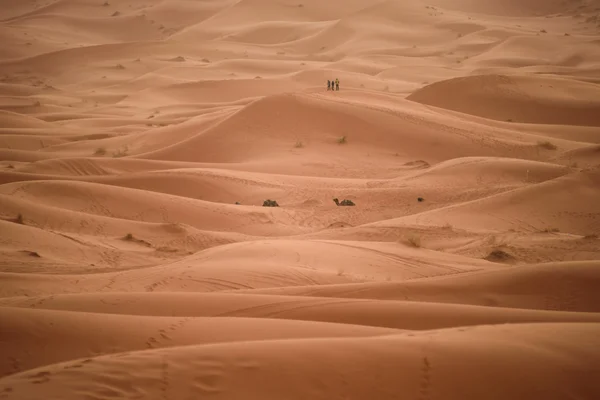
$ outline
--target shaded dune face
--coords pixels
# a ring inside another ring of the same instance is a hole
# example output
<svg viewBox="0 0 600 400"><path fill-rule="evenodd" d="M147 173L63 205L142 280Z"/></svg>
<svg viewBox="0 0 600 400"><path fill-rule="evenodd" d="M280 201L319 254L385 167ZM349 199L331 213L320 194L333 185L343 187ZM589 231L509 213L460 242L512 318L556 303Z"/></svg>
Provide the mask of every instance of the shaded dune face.
<svg viewBox="0 0 600 400"><path fill-rule="evenodd" d="M0 274L0 399L194 399L322 399L597 399L600 388L596 377L600 364L600 95L600 5L594 0L526 0L292 1L242 0L6 1L0 15ZM339 80L339 90L327 90L327 81Z"/></svg>

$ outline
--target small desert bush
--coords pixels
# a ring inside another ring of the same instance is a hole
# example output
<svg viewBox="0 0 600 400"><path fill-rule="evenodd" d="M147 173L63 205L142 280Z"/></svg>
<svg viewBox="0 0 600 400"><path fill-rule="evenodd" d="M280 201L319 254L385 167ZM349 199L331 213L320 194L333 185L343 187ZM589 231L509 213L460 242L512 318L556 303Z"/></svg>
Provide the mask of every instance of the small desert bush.
<svg viewBox="0 0 600 400"><path fill-rule="evenodd" d="M485 260L493 262L513 262L516 260L514 256L501 249L494 249L485 257L484 258Z"/></svg>
<svg viewBox="0 0 600 400"><path fill-rule="evenodd" d="M143 245L147 247L152 247L151 243L147 242L146 240L140 239L134 236L133 234L129 233L122 238L122 240L123 240Z"/></svg>
<svg viewBox="0 0 600 400"><path fill-rule="evenodd" d="M98 147L94 153L94 155L98 156L102 156L106 154L107 152L105 148L104 147L100 147L99 149Z"/></svg>
<svg viewBox="0 0 600 400"><path fill-rule="evenodd" d="M24 219L22 214L20 212L15 219L15 222L19 224L24 224Z"/></svg>
<svg viewBox="0 0 600 400"><path fill-rule="evenodd" d="M415 234L411 234L407 236L406 240L409 245L416 248L420 248L421 246L421 240L419 235Z"/></svg>
<svg viewBox="0 0 600 400"><path fill-rule="evenodd" d="M545 233L557 233L561 231L557 228L547 228L542 231Z"/></svg>
<svg viewBox="0 0 600 400"><path fill-rule="evenodd" d="M298 140L295 144L294 147L297 148L303 148L304 146L302 142L303 141Z"/></svg>
<svg viewBox="0 0 600 400"><path fill-rule="evenodd" d="M174 253L179 251L177 249L165 246L161 246L161 247L156 248L156 251L161 252Z"/></svg>
<svg viewBox="0 0 600 400"><path fill-rule="evenodd" d="M346 136L341 136L341 137L337 139L338 144L343 144L347 143L347 139Z"/></svg>
<svg viewBox="0 0 600 400"><path fill-rule="evenodd" d="M126 156L128 151L128 147L126 146L124 146L124 148L119 150L115 152L113 152L113 157L116 158L122 157Z"/></svg>
<svg viewBox="0 0 600 400"><path fill-rule="evenodd" d="M22 252L32 257L41 258L41 256L38 252L34 251L24 250Z"/></svg>
<svg viewBox="0 0 600 400"><path fill-rule="evenodd" d="M263 207L279 207L279 205L276 200L275 200L268 199L263 202Z"/></svg>
<svg viewBox="0 0 600 400"><path fill-rule="evenodd" d="M587 240L591 240L598 239L598 235L596 234L588 234L583 237L583 239Z"/></svg>
<svg viewBox="0 0 600 400"><path fill-rule="evenodd" d="M539 143L538 141L538 146L549 150L553 150L557 149L557 146L551 142L549 141L540 141Z"/></svg>

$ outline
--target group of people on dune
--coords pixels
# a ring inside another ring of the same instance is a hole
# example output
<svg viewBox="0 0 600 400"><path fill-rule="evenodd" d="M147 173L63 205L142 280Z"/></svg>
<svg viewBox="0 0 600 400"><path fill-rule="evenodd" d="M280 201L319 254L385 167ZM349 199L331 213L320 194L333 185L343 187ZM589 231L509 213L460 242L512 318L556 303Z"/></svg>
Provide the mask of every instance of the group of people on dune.
<svg viewBox="0 0 600 400"><path fill-rule="evenodd" d="M337 77L335 80L328 80L327 83L327 90L335 90L339 91L339 81Z"/></svg>

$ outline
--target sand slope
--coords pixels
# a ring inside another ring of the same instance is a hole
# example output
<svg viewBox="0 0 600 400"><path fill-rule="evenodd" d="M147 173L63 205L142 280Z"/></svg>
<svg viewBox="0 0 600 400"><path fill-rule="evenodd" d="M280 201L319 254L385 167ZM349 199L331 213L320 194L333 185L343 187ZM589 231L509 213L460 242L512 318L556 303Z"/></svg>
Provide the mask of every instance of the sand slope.
<svg viewBox="0 0 600 400"><path fill-rule="evenodd" d="M371 336L395 333L394 329L381 329L348 325L290 321L264 320L257 321L244 318L177 318L163 317L159 318L122 316L54 311L29 310L25 312L12 308L2 308L1 312L4 325L6 329L2 339L3 343L11 342L12 344L3 348L4 362L0 369L2 376L20 371L69 360L106 354L155 348L183 346L191 344L200 344L272 339L314 337ZM77 328L81 324L85 325L81 329Z"/></svg>
<svg viewBox="0 0 600 400"><path fill-rule="evenodd" d="M592 312L598 312L598 296L594 288L599 277L598 262L581 261L575 262L548 263L524 267L504 268L500 270L477 272L422 280L398 282L375 282L367 284L353 284L331 285L324 287L311 287L275 288L258 290L242 291L257 294L300 295L342 298L356 298L386 300L422 301L532 309Z"/></svg>
<svg viewBox="0 0 600 400"><path fill-rule="evenodd" d="M160 316L199 317L230 317L284 319L330 322L391 328L417 330L500 323L537 322L598 322L600 317L595 313L596 309L586 309L581 312L564 312L559 308L547 311L441 303L409 301L351 299L347 298L326 299L321 297L297 296L298 290L293 296L267 295L250 292L242 295L238 293L131 293L127 292L57 295L28 298L20 297L2 299L1 304L13 307L27 307L46 310L63 310L113 314ZM412 287L408 285L394 288L398 291ZM380 287L380 293L391 288ZM325 296L324 292L316 292L317 296ZM530 293L530 299L535 300L534 295ZM347 296L358 297L355 293Z"/></svg>
<svg viewBox="0 0 600 400"><path fill-rule="evenodd" d="M288 390L293 386L301 387L320 399L350 395L362 398L372 395L386 399L397 398L397 390L414 397L439 391L450 399L460 399L464 396L502 399L507 396L530 397L540 395L550 399L561 399L568 395L589 398L600 389L589 374L598 368L598 354L594 345L598 332L598 324L576 324L569 326L551 324L525 325L500 327L488 326L475 328L433 331L409 336L404 334L375 338L316 339L267 341L185 347L118 354L86 360L75 360L10 376L0 381L6 398L34 398L39 384L44 384L47 396L57 397L74 392L89 396L113 396L136 397L149 390L150 398L194 396L200 394L221 398L257 398L263 396L282 396L301 399L303 394ZM501 377L504 384L491 391L488 387ZM376 380L360 371L378 371Z"/></svg>
<svg viewBox="0 0 600 400"><path fill-rule="evenodd" d="M597 399L600 364L600 91L600 4L595 0L409 0L367 1L215 0L5 1L0 11L0 270L0 399L273 399ZM327 81L339 79L340 91L327 91ZM276 200L278 207L263 207L264 200Z"/></svg>
<svg viewBox="0 0 600 400"><path fill-rule="evenodd" d="M570 80L563 78L530 77L495 75L485 75L460 78L435 83L411 94L407 99L434 106L472 114L492 119L527 123L600 126L600 117L597 112L600 107L599 95L600 90L596 84Z"/></svg>

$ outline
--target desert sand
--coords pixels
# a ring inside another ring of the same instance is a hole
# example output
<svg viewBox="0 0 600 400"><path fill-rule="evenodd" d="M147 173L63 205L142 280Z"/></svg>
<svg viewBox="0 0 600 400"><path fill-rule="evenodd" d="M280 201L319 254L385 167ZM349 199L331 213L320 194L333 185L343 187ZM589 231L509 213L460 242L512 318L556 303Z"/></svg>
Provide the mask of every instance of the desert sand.
<svg viewBox="0 0 600 400"><path fill-rule="evenodd" d="M329 0L4 0L0 16L0 399L140 399L507 400L600 399L600 0ZM327 80L339 79L340 90L327 91ZM355 206L337 206L332 199L351 200ZM262 207L267 199L276 200L279 207Z"/></svg>

